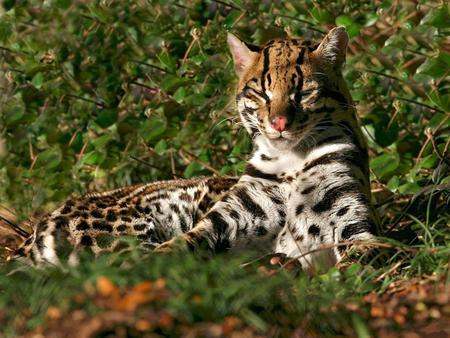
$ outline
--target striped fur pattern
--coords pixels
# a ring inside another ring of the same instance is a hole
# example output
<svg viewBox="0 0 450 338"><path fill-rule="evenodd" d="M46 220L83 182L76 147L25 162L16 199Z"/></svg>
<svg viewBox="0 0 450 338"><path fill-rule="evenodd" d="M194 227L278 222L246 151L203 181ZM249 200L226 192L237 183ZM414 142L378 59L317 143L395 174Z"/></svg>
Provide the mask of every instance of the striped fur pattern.
<svg viewBox="0 0 450 338"><path fill-rule="evenodd" d="M132 234L151 247L159 244L157 251L171 251L181 243L191 249L204 246L215 252L243 248L256 248L265 253L278 253L297 258L306 269L317 262L324 262L328 267L341 259L345 243L373 238L375 218L370 206L370 190L367 149L359 127L352 101L341 73L349 37L343 27L332 29L319 43L297 40L274 40L261 47L250 46L229 34L228 41L239 79L236 97L237 107L243 124L253 140L253 149L244 174L238 181L222 178L203 178L195 180L183 180L146 184L69 200L60 208L42 220L20 251L34 261L58 263L65 242L69 248L69 260L76 263L76 250L87 246L96 253L117 248L120 244L118 237L123 234Z"/></svg>
<svg viewBox="0 0 450 338"><path fill-rule="evenodd" d="M239 79L236 102L243 123L253 140L254 149L248 162L245 173L240 179L193 229L181 237L192 249L204 243L214 251L219 251L242 247L253 247L298 258L303 266L307 268L319 261L328 266L340 260L345 246L338 244L373 239L375 218L370 206L370 189L367 150L358 122L351 98L341 73L348 41L348 37L344 28L339 27L330 31L320 43L295 40L272 40L262 47L249 46L230 34L228 40ZM159 250L169 250L175 239L162 245Z"/></svg>

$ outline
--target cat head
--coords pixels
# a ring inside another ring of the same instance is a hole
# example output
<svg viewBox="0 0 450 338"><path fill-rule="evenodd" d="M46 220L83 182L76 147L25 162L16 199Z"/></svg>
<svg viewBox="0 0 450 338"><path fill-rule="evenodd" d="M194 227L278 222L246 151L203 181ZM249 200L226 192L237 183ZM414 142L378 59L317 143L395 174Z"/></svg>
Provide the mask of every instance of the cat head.
<svg viewBox="0 0 450 338"><path fill-rule="evenodd" d="M344 27L333 28L319 43L290 39L279 39L270 41L262 46L255 46L247 44L232 34L228 34L228 42L234 61L236 72L239 78L236 99L237 105L243 124L251 135L261 134L276 148L284 149L294 146L313 130L321 129L321 124L330 124L329 120L337 113L347 110L351 103L351 98L341 74L341 69L344 62L348 43L348 36Z"/></svg>

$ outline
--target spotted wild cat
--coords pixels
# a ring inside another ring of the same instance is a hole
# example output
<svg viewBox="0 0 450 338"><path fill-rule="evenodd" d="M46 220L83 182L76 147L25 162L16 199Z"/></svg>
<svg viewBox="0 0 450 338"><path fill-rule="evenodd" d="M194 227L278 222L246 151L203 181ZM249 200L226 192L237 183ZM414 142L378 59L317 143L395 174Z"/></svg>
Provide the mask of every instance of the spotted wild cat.
<svg viewBox="0 0 450 338"><path fill-rule="evenodd" d="M239 79L236 101L242 122L253 140L253 150L243 175L237 182L230 179L216 178L148 184L71 200L37 224L34 234L28 239L21 251L37 262L58 262L58 248L65 243L75 248L90 247L95 253L102 250L101 240L104 235L134 234L145 243L158 246L157 251L169 251L183 242L191 250L203 245L215 252L251 247L266 253L279 253L298 258L305 268L318 261L325 261L327 265L336 263L341 257L346 243L373 239L375 218L370 205L370 188L367 151L351 98L341 73L349 38L343 27L331 29L320 43L290 39L275 39L260 47L248 45L229 33L228 41ZM106 246L109 250L116 244Z"/></svg>

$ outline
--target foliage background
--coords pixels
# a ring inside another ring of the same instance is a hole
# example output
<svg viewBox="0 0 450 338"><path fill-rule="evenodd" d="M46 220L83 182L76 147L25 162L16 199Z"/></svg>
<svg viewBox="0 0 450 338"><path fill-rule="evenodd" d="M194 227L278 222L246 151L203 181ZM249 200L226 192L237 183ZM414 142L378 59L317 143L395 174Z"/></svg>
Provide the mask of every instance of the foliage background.
<svg viewBox="0 0 450 338"><path fill-rule="evenodd" d="M226 32L231 31L250 42L259 44L273 37L301 37L318 39L330 28L336 25L346 26L351 38L345 76L358 109L370 147L372 179L376 202L383 217L384 234L398 240L399 250L377 274L409 278L430 274L448 275L450 188L449 168L450 108L450 70L449 9L445 1L366 1L362 0L314 1L258 1L246 0L224 1L203 0L181 1L80 1L54 0L38 1L4 0L0 10L0 204L15 211L21 219L50 210L72 193L80 194L92 190L104 190L140 182L201 175L239 175L250 147L249 139L237 122L233 102L233 83L235 79L231 59L226 46ZM348 325L361 334L359 319L351 319ZM316 288L308 291L324 289L317 280ZM402 256L409 250L417 250L410 256ZM338 321L330 326L339 332ZM390 283L383 281L381 291ZM245 306L254 306L251 298ZM335 294L330 282L330 294Z"/></svg>

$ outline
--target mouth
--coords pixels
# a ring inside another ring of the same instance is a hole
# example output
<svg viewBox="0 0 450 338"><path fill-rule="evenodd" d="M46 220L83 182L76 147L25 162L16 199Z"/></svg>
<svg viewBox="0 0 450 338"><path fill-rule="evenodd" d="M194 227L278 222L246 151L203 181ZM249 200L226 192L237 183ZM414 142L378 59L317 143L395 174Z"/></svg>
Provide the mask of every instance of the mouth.
<svg viewBox="0 0 450 338"><path fill-rule="evenodd" d="M265 136L272 141L293 141L294 139L292 134L288 132L284 131L282 132L267 132L266 131Z"/></svg>

